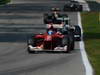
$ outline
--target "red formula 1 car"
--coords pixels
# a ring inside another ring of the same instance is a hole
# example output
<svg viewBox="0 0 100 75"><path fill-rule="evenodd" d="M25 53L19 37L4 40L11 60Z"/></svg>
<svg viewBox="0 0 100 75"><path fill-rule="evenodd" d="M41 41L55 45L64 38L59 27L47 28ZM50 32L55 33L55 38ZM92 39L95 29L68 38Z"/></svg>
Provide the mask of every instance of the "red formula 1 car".
<svg viewBox="0 0 100 75"><path fill-rule="evenodd" d="M33 52L34 53L40 51L38 52L42 51L46 51L49 52L47 51L51 52L49 51L53 52L57 52L61 51L65 52L69 52L73 49L74 45L73 43L75 42L71 41L70 36L71 35L64 35L57 31L55 30L57 29L53 29L51 28L52 29L47 29L47 32L43 34L39 34L33 35L30 39L29 38L27 42L28 46L28 52Z"/></svg>

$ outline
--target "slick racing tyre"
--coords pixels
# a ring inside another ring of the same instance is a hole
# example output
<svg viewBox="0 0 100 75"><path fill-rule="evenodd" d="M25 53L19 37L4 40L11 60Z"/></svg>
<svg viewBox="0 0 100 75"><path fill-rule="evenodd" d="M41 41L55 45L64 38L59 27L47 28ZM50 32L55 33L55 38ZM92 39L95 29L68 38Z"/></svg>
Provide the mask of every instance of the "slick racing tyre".
<svg viewBox="0 0 100 75"><path fill-rule="evenodd" d="M52 22L52 16L48 14L44 14L44 20L43 18L44 24L48 24Z"/></svg>
<svg viewBox="0 0 100 75"><path fill-rule="evenodd" d="M48 14L44 14L44 24L47 24L48 18Z"/></svg>
<svg viewBox="0 0 100 75"><path fill-rule="evenodd" d="M64 5L63 11L71 11L71 9L65 6Z"/></svg>
<svg viewBox="0 0 100 75"><path fill-rule="evenodd" d="M70 33L70 39L69 37L70 41L70 46L71 48L69 49L74 50L75 43L74 36L74 32L72 30Z"/></svg>
<svg viewBox="0 0 100 75"><path fill-rule="evenodd" d="M34 39L29 38L31 39L27 40L27 44L28 48L27 49L29 53L35 53L35 51L31 51L29 45L35 46L33 45L35 45L34 40Z"/></svg>
<svg viewBox="0 0 100 75"><path fill-rule="evenodd" d="M63 39L62 40L63 47L64 47L68 46L67 47L65 50L66 53L69 53L71 49L70 48L70 42L69 37L65 35Z"/></svg>
<svg viewBox="0 0 100 75"><path fill-rule="evenodd" d="M83 8L81 4L79 7L79 11L83 11Z"/></svg>

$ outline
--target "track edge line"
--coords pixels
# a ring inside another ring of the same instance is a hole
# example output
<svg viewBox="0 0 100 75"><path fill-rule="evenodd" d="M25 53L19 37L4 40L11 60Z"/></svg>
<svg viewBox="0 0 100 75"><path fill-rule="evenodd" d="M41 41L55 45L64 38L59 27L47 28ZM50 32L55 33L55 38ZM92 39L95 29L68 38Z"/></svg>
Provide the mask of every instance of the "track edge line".
<svg viewBox="0 0 100 75"><path fill-rule="evenodd" d="M78 13L78 25L80 26L81 30L82 34L81 32L82 36L82 41L79 42L80 51L81 53L83 63L85 68L85 73L86 71L85 75L94 75L94 71L92 65L91 65L89 60L88 57L87 53L86 52L84 43L83 38L83 30L81 20L81 16L79 11Z"/></svg>

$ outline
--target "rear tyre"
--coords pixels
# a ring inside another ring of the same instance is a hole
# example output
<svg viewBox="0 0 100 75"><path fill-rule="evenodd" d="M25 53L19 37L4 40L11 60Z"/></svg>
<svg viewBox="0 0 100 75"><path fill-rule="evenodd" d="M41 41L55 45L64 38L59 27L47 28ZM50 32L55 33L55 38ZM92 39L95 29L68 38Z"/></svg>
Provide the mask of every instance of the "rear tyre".
<svg viewBox="0 0 100 75"><path fill-rule="evenodd" d="M75 42L74 44L74 40L71 44L71 50L74 50Z"/></svg>
<svg viewBox="0 0 100 75"><path fill-rule="evenodd" d="M43 19L44 23L44 24L48 24L48 23L52 22L52 19L50 19L47 17L51 15L45 14L44 15L44 21Z"/></svg>
<svg viewBox="0 0 100 75"><path fill-rule="evenodd" d="M83 11L83 9L82 5L80 5L79 10L79 11Z"/></svg>
<svg viewBox="0 0 100 75"><path fill-rule="evenodd" d="M70 41L70 46L71 48L69 49L74 50L75 43L74 36L74 32L72 30L70 33L70 39L69 37Z"/></svg>
<svg viewBox="0 0 100 75"><path fill-rule="evenodd" d="M69 6L66 5L68 4L64 5L63 11L71 11L71 7L70 9Z"/></svg>
<svg viewBox="0 0 100 75"><path fill-rule="evenodd" d="M47 24L47 18L48 14L44 14L44 24Z"/></svg>
<svg viewBox="0 0 100 75"><path fill-rule="evenodd" d="M70 8L64 7L63 11L71 11Z"/></svg>
<svg viewBox="0 0 100 75"><path fill-rule="evenodd" d="M70 42L69 37L65 35L63 39L62 40L63 47L67 46L66 51L64 52L69 53L71 49L70 48Z"/></svg>

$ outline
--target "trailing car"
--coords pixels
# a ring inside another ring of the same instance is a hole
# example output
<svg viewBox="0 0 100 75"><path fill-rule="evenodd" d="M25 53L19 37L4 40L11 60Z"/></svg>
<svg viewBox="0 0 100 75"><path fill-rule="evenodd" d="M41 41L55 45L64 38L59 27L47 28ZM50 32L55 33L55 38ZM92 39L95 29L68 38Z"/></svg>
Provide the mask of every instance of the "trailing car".
<svg viewBox="0 0 100 75"><path fill-rule="evenodd" d="M83 6L77 1L76 1L70 0L72 1L68 1L64 6L63 10L66 11L82 11L83 10Z"/></svg>
<svg viewBox="0 0 100 75"><path fill-rule="evenodd" d="M66 19L64 18L68 19L69 18L67 14L62 14L60 13L58 8L53 8L51 12L52 13L45 13L44 15L44 19L43 20L45 24L53 23L54 24L61 24L61 23L63 20L59 20L59 18L63 18ZM67 19L66 22L67 24ZM64 22L65 22L66 21L64 21Z"/></svg>
<svg viewBox="0 0 100 75"><path fill-rule="evenodd" d="M30 52L34 52L33 53L46 51L47 52L69 52L74 49L74 40L72 35L70 34L72 33L68 33L67 36L65 33L65 35L56 30L56 29L52 27L48 29L47 28L47 32L43 34L36 34L32 36L32 37L27 40L28 50L29 54Z"/></svg>
<svg viewBox="0 0 100 75"><path fill-rule="evenodd" d="M74 35L74 37L76 41L81 41L81 30L80 27L78 25L72 25L70 24L70 20L67 14L61 14L56 12L56 10L55 13L53 13L49 15L49 14L46 14L44 18L44 22L46 24L47 28L49 28L52 26L55 28L59 29L60 31L62 31L63 33L66 32L67 33L69 31L71 32L74 33L73 35ZM58 17L55 17L56 14L58 15ZM72 32L73 29L73 32ZM50 15L52 15L50 16ZM54 14L55 14L55 15ZM71 30L71 31L70 30Z"/></svg>
<svg viewBox="0 0 100 75"><path fill-rule="evenodd" d="M62 33L63 34L67 34L69 32L73 34L75 41L81 41L82 37L81 36L81 27L80 29L79 25L66 25L60 30Z"/></svg>

